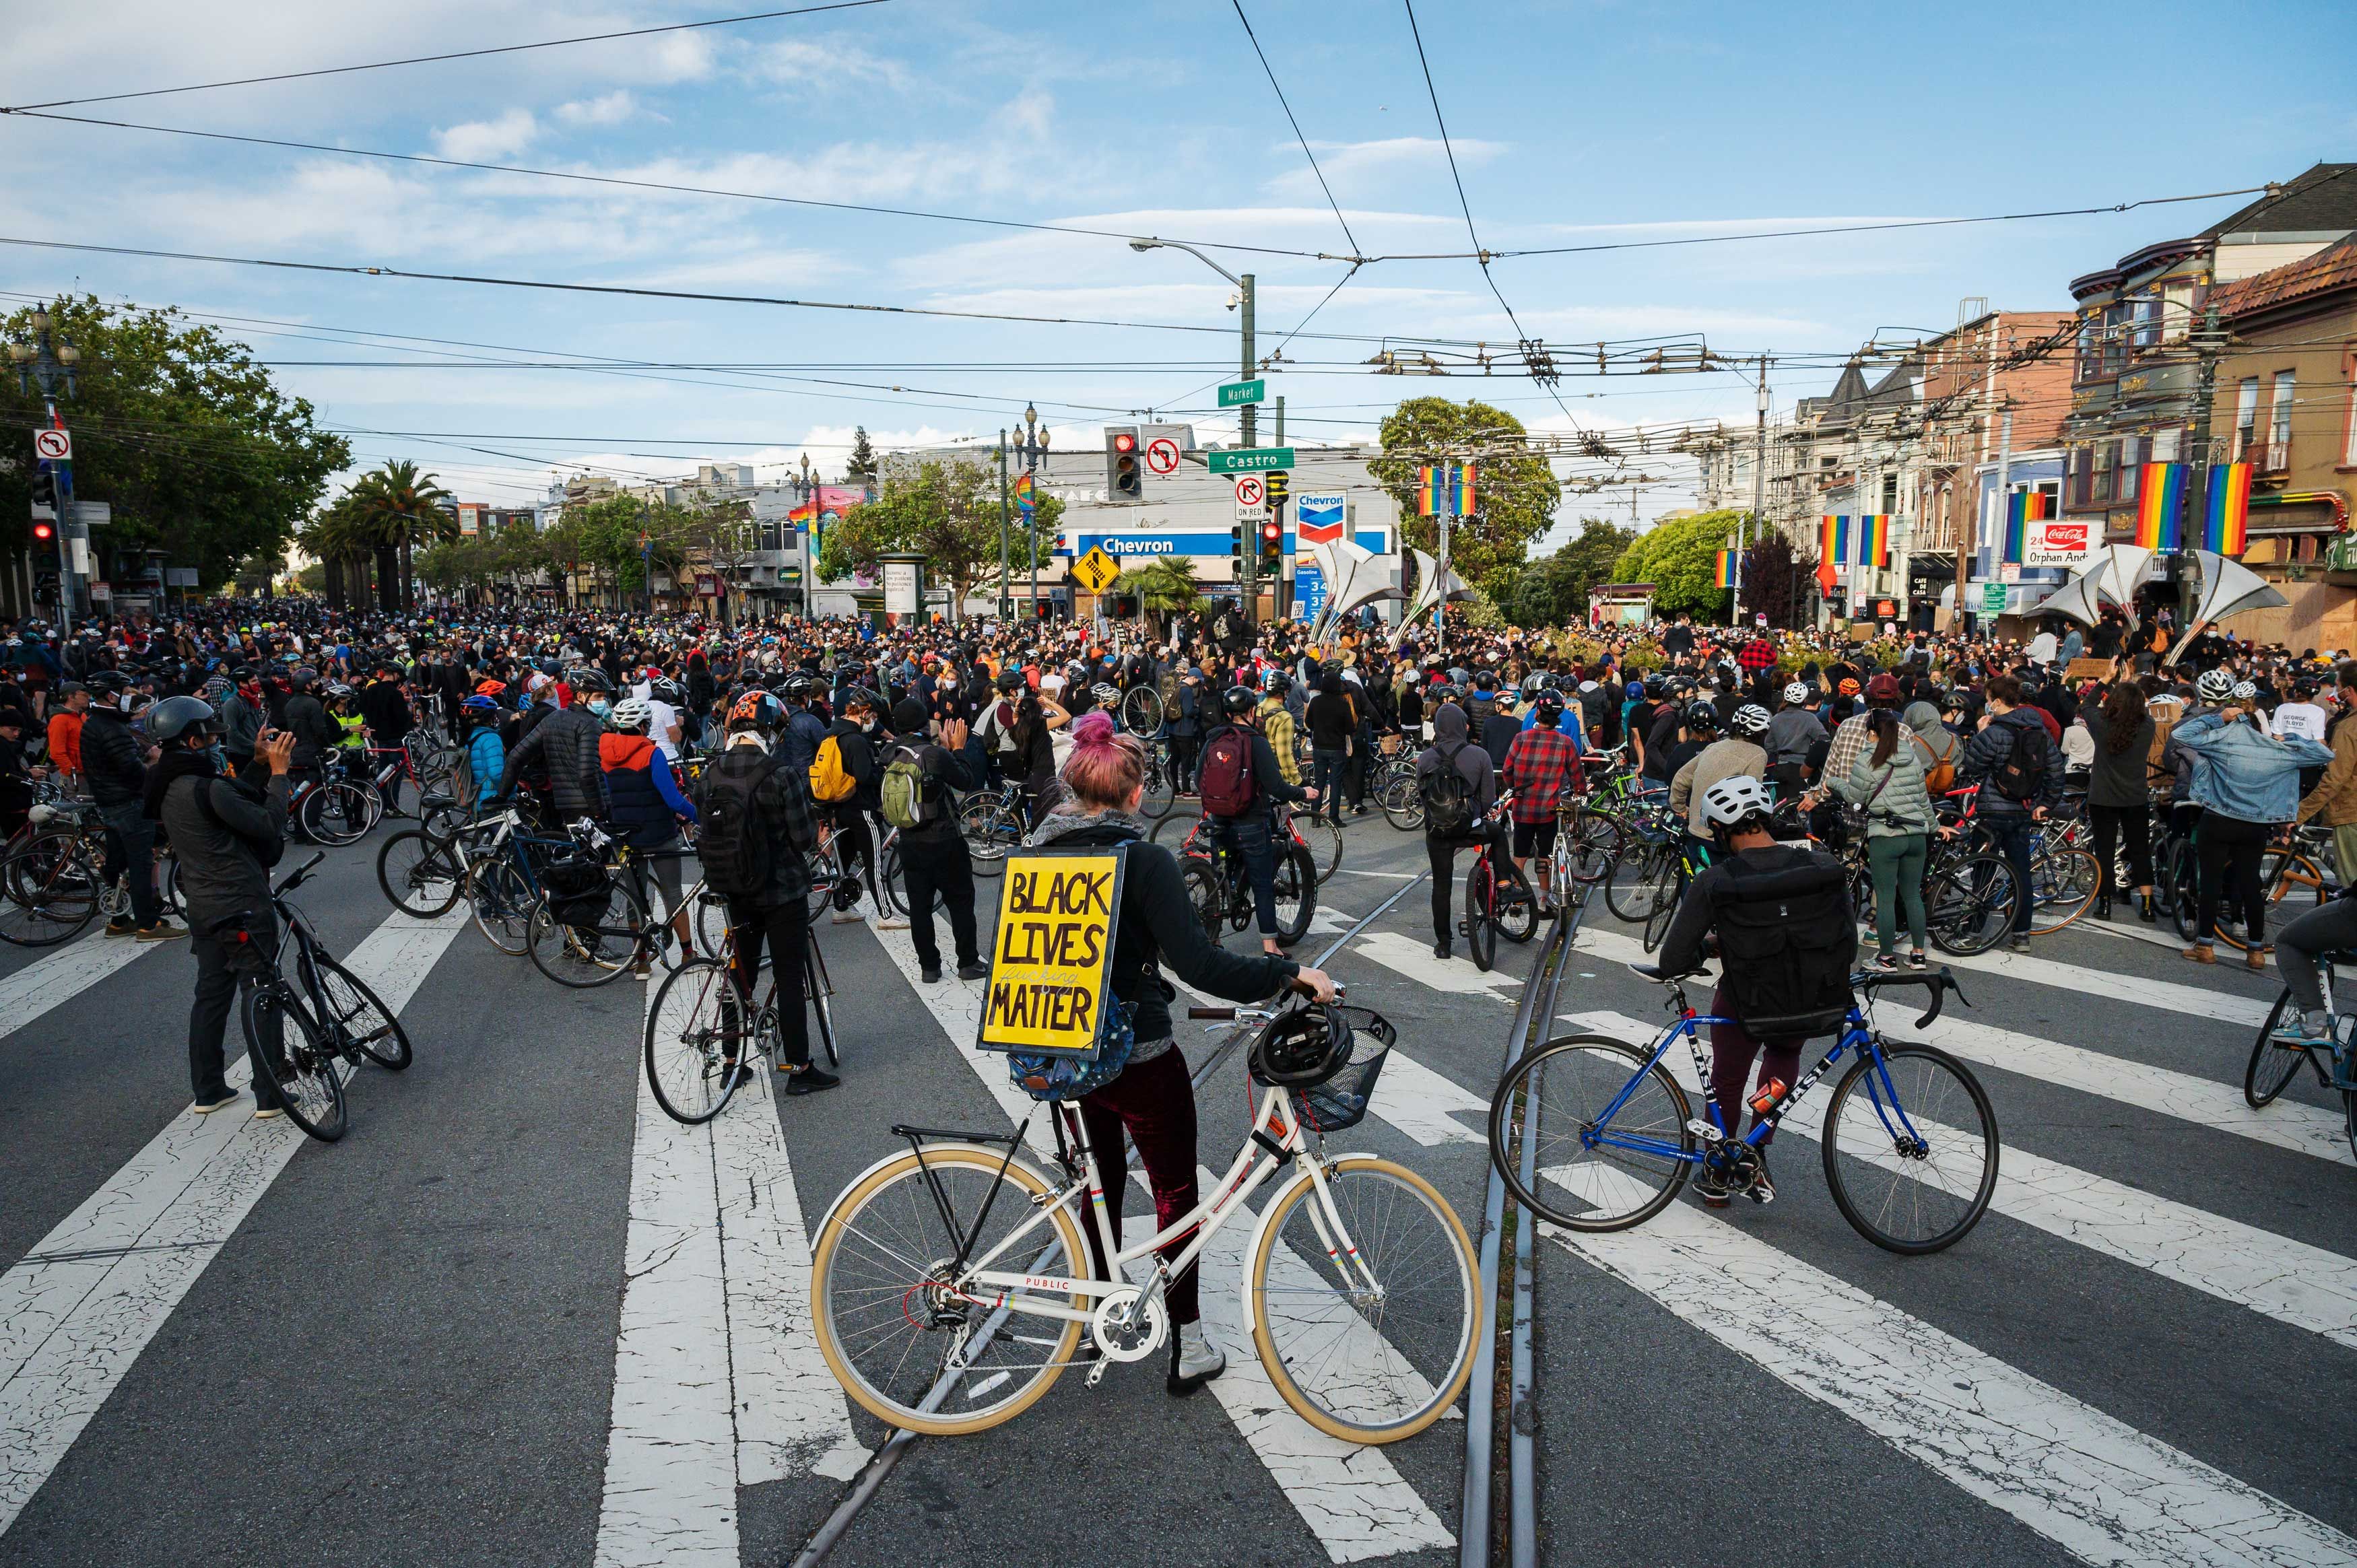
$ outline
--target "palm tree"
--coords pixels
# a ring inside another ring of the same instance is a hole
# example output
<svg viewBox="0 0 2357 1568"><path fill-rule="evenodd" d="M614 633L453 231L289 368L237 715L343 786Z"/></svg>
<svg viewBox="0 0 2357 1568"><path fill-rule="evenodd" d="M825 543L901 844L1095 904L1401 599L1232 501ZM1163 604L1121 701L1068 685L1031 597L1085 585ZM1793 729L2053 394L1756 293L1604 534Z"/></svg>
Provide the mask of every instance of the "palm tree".
<svg viewBox="0 0 2357 1568"><path fill-rule="evenodd" d="M350 492L320 510L296 537L296 543L323 564L326 597L330 609L345 609L352 598L366 594L368 583L369 532Z"/></svg>
<svg viewBox="0 0 2357 1568"><path fill-rule="evenodd" d="M1137 596L1142 611L1154 618L1157 628L1167 624L1169 617L1195 611L1202 602L1190 558L1177 556L1159 556L1144 565L1125 571L1114 585L1114 593Z"/></svg>
<svg viewBox="0 0 2357 1568"><path fill-rule="evenodd" d="M439 486L436 475L420 473L415 464L407 460L387 460L382 468L362 477L350 494L362 520L378 563L380 609L389 614L412 607L414 601L410 570L415 543L458 537L457 521L439 504L455 499Z"/></svg>

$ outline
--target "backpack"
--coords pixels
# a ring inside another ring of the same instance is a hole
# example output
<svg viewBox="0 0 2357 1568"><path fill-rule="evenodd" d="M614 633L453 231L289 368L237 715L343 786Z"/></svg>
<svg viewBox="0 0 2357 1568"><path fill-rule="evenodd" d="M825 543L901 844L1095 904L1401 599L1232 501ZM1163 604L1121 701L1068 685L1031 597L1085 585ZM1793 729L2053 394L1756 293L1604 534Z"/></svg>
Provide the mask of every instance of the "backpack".
<svg viewBox="0 0 2357 1568"><path fill-rule="evenodd" d="M1956 748L1952 743L1946 757L1940 757L1920 733L1911 730L1910 735L1914 744L1921 752L1924 767L1924 785L1928 795L1935 797L1947 793L1954 788L1955 769L1953 758Z"/></svg>
<svg viewBox="0 0 2357 1568"><path fill-rule="evenodd" d="M914 746L903 746L895 748L893 758L882 775L880 791L882 814L891 825L906 832L941 815L940 802L928 799L928 779Z"/></svg>
<svg viewBox="0 0 2357 1568"><path fill-rule="evenodd" d="M1756 1039L1798 1039L1839 1029L1852 1000L1849 977L1857 951L1857 926L1847 897L1842 868L1830 856L1798 851L1799 858L1768 870L1753 870L1740 854L1717 863L1727 875L1712 880L1711 897L1714 923L1724 961L1722 984L1738 1021Z"/></svg>
<svg viewBox="0 0 2357 1568"><path fill-rule="evenodd" d="M1198 793L1204 811L1217 817L1234 818L1243 815L1254 802L1255 789L1250 733L1232 724L1220 730L1204 749Z"/></svg>
<svg viewBox="0 0 2357 1568"><path fill-rule="evenodd" d="M1166 722L1175 724L1182 718L1178 677L1167 673L1161 679L1159 685L1163 714Z"/></svg>
<svg viewBox="0 0 2357 1568"><path fill-rule="evenodd" d="M2008 725L2015 733L2006 758L1992 771L1989 783L1998 795L2015 802L2030 802L2040 793L2045 780L2046 766L2043 754L2026 755L2027 726Z"/></svg>
<svg viewBox="0 0 2357 1568"><path fill-rule="evenodd" d="M769 886L775 857L756 797L762 784L782 761L742 746L726 750L705 766L698 792L697 856L708 889L726 897L758 895Z"/></svg>
<svg viewBox="0 0 2357 1568"><path fill-rule="evenodd" d="M840 736L829 735L820 744L808 771L811 793L815 800L833 804L850 799L856 790L856 779L845 768Z"/></svg>
<svg viewBox="0 0 2357 1568"><path fill-rule="evenodd" d="M1419 779L1417 789L1428 836L1457 838L1469 835L1474 826L1475 787L1456 766L1458 757L1468 748L1466 744L1440 750L1444 767Z"/></svg>

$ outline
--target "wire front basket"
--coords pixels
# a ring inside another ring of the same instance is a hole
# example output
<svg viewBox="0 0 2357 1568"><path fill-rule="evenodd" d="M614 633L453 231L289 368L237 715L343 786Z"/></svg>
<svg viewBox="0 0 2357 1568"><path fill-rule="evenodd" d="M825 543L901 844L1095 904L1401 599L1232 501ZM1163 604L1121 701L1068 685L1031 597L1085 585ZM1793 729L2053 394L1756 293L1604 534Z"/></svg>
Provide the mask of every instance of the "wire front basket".
<svg viewBox="0 0 2357 1568"><path fill-rule="evenodd" d="M1355 1127L1366 1115L1383 1063L1396 1039L1396 1031L1385 1018L1369 1009L1340 1006L1335 1009L1350 1020L1352 1036L1350 1060L1324 1082L1290 1091L1289 1097L1296 1118L1306 1129L1322 1135Z"/></svg>

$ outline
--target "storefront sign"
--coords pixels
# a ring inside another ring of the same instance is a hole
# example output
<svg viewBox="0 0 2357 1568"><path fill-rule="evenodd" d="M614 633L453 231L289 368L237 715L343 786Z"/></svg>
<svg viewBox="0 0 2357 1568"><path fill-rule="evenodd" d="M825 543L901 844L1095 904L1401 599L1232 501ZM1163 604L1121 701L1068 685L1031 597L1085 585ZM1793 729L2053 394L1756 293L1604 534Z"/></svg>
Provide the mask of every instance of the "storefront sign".
<svg viewBox="0 0 2357 1568"><path fill-rule="evenodd" d="M2025 523L2024 564L2033 567L2053 567L2078 568L2093 556L2095 542L2093 527L2085 517L2032 520Z"/></svg>

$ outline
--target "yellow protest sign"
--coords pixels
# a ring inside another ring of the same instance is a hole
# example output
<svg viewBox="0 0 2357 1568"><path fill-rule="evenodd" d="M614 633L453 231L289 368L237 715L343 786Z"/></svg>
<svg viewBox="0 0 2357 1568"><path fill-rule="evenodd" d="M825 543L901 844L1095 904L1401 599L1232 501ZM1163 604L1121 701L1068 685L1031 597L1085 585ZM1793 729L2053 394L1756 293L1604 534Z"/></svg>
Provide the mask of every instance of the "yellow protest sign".
<svg viewBox="0 0 2357 1568"><path fill-rule="evenodd" d="M978 1042L982 1049L1087 1052L1094 1042L1104 1009L1112 1004L1109 979L1122 881L1123 857L1114 849L1029 850L1006 856Z"/></svg>

